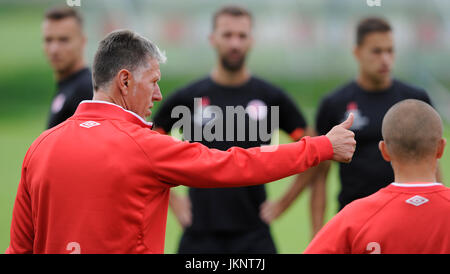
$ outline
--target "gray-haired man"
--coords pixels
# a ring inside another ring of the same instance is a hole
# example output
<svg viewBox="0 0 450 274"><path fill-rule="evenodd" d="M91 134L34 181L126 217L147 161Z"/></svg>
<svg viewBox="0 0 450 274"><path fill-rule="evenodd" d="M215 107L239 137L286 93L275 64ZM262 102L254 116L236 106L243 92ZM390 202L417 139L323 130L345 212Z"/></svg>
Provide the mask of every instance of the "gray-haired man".
<svg viewBox="0 0 450 274"><path fill-rule="evenodd" d="M211 150L203 145L179 141L151 130L151 125L143 119L149 115L154 102L162 99L158 85L161 75L158 64L166 59L154 44L133 32L124 30L111 33L100 44L93 64L94 100L81 102L74 116L58 126L44 132L32 145L26 154L14 210L11 231L11 242L7 253L163 253L170 188L176 185L185 185L193 187L231 187L262 184L303 171L325 160L350 161L355 148L353 133L347 129L352 125L352 117L341 125L334 128L325 136L303 139L296 143L279 146L271 152L256 148L249 149L233 148L227 151Z"/></svg>

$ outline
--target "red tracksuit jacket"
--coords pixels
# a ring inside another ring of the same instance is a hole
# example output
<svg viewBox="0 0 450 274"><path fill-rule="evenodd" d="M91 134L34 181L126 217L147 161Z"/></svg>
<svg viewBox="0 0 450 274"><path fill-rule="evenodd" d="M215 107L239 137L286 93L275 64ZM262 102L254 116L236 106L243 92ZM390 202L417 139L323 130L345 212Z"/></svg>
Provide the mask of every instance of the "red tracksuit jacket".
<svg viewBox="0 0 450 274"><path fill-rule="evenodd" d="M192 187L233 187L253 185L269 182L301 172L321 162L332 158L333 150L328 137L304 138L298 142L280 146L274 152L261 152L260 148L243 149L235 147L225 151L210 149L198 143L183 142L151 130L151 126L137 115L114 104L96 101L84 101L79 106L75 114L65 122L41 134L28 150L23 163L21 178L13 212L10 245L6 253L163 253L169 194L170 187L177 185L184 185Z"/></svg>
<svg viewBox="0 0 450 274"><path fill-rule="evenodd" d="M354 254L407 253L411 254L450 253L450 189L438 183L421 183L405 184L393 183L374 194L365 198L354 201L341 210L316 236L307 248L304 253L339 253Z"/></svg>

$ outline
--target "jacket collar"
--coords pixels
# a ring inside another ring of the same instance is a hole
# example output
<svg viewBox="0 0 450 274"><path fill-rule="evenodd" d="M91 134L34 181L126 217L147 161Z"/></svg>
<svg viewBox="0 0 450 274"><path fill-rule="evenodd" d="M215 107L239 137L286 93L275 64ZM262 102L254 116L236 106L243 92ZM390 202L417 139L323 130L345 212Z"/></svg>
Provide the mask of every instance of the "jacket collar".
<svg viewBox="0 0 450 274"><path fill-rule="evenodd" d="M108 102L104 101L90 100L83 100L79 105L72 119L83 118L97 118L114 119L125 120L139 125L148 128L152 129L152 123L146 121L135 113L131 111L125 109L118 105Z"/></svg>
<svg viewBox="0 0 450 274"><path fill-rule="evenodd" d="M394 182L392 183L386 187L387 190L406 193L425 192L433 192L439 190L445 189L445 187L443 184L436 182L421 182L401 183Z"/></svg>
<svg viewBox="0 0 450 274"><path fill-rule="evenodd" d="M441 186L444 184L437 182L420 182L404 183L400 183L394 182L390 184L399 187L426 187L437 186Z"/></svg>

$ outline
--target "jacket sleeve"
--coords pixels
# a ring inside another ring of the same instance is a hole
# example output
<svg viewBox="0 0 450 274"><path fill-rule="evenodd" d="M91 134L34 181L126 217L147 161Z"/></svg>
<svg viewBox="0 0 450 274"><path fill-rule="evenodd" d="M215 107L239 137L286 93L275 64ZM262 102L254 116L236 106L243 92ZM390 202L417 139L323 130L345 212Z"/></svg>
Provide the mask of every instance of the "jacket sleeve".
<svg viewBox="0 0 450 274"><path fill-rule="evenodd" d="M142 145L151 161L154 173L159 180L168 183L200 188L229 187L249 186L266 183L299 173L324 161L333 158L333 149L331 143L326 136L314 137L306 137L295 143L245 149L237 147L233 147L226 151L210 149L199 143L192 143L179 141L169 136L155 133L145 139Z"/></svg>
<svg viewBox="0 0 450 274"><path fill-rule="evenodd" d="M6 252L8 254L13 254L18 253L20 254L33 253L34 231L33 223L32 218L31 201L29 192L27 187L26 180L26 168L22 167L21 179L19 185L13 210L12 222L10 234L10 244Z"/></svg>

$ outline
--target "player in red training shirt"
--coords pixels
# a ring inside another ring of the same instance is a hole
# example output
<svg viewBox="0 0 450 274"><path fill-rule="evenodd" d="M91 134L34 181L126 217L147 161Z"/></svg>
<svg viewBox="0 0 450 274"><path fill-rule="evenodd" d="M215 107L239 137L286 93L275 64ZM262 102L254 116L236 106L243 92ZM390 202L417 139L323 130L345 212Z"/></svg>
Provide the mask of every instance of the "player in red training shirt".
<svg viewBox="0 0 450 274"><path fill-rule="evenodd" d="M383 120L382 129L383 141L378 145L384 159L391 162L395 176L395 182L368 197L356 200L348 205L331 220L318 234L306 249L304 253L345 253L360 254L403 253L450 253L450 189L436 182L436 171L438 160L442 156L446 142L442 137L442 122L436 111L429 105L419 100L409 99L400 102L393 106L386 114Z"/></svg>
<svg viewBox="0 0 450 274"><path fill-rule="evenodd" d="M166 58L152 42L130 31L115 31L101 41L95 57L93 67L94 101L83 101L71 118L43 133L33 142L24 159L21 178L13 211L10 245L6 253L163 253L170 187L184 185L192 187L233 187L265 183L298 173L329 159L350 162L355 148L354 134L347 129L352 125L352 117L323 136L313 138L307 137L295 143L264 148L257 147L245 149L235 147L225 151L210 149L200 144L179 141L151 130L151 125L143 119L150 115L154 101L163 100L158 84L161 76L159 65Z"/></svg>

